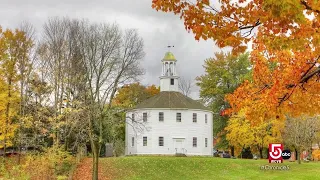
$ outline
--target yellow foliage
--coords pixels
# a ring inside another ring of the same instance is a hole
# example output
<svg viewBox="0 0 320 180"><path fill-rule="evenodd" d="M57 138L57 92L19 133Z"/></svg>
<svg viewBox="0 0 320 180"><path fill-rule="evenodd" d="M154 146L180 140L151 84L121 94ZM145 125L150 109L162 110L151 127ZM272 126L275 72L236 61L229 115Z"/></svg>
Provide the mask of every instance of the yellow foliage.
<svg viewBox="0 0 320 180"><path fill-rule="evenodd" d="M51 148L45 149L45 152L37 154L28 154L23 157L21 166L15 163L8 167L0 165L0 173L2 178L9 179L21 179L26 180L24 179L41 180L62 179L62 177L68 177L70 172L71 168L76 165L75 158L67 152L62 150L62 148L53 147ZM66 179L68 178L63 178Z"/></svg>
<svg viewBox="0 0 320 180"><path fill-rule="evenodd" d="M18 113L20 100L19 93L18 82L21 77L18 72L18 67L19 63L25 63L22 61L28 58L28 50L33 46L32 41L28 39L23 31L17 30L13 31L9 29L3 32L0 26L0 149L5 145L10 147L12 144L12 138L14 137L18 122Z"/></svg>
<svg viewBox="0 0 320 180"><path fill-rule="evenodd" d="M18 125L15 123L13 123L14 121L17 117L17 113L19 102L19 97L17 92L13 92L11 93L11 97L9 99L6 87L8 87L6 83L2 80L0 75L0 148L3 148L4 144L4 140L6 140L6 145L7 147L12 146L12 141L11 141L14 136L15 130L17 129ZM10 103L9 110L8 119L7 121L7 116L6 114L8 106L8 103ZM7 123L5 122L8 121Z"/></svg>
<svg viewBox="0 0 320 180"><path fill-rule="evenodd" d="M273 120L266 121L263 119L258 120L259 123L252 124L249 120L245 118L246 109L242 109L237 115L233 115L229 120L227 127L225 129L227 132L226 138L229 142L229 143L235 147L235 154L238 155L242 149L250 147L252 152L259 152L259 148L268 147L269 143L280 142L281 140L281 130L284 126L284 124L277 121Z"/></svg>
<svg viewBox="0 0 320 180"><path fill-rule="evenodd" d="M254 137L251 129L250 122L247 120L245 118L243 113L241 113L237 116L234 116L230 118L227 126L225 129L227 132L226 138L229 142L229 143L235 147L235 149L239 149L241 150L243 148L250 147L251 146L253 141L254 141Z"/></svg>

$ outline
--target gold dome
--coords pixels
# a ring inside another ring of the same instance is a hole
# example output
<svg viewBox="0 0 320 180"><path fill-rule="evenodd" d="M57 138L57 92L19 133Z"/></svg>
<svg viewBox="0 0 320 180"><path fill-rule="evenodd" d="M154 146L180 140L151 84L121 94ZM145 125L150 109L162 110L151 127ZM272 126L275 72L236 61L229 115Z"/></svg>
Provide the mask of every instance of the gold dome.
<svg viewBox="0 0 320 180"><path fill-rule="evenodd" d="M175 57L174 57L173 53L169 52L167 52L164 57L163 60L164 61L176 61Z"/></svg>

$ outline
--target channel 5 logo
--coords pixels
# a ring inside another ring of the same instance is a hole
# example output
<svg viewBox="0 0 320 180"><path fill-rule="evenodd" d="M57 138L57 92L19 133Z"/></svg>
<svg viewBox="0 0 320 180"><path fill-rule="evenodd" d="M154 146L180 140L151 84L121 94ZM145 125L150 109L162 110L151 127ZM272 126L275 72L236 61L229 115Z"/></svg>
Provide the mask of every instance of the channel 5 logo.
<svg viewBox="0 0 320 180"><path fill-rule="evenodd" d="M283 144L269 144L269 163L283 163L283 159L289 159L291 156L291 154L290 150L283 150Z"/></svg>

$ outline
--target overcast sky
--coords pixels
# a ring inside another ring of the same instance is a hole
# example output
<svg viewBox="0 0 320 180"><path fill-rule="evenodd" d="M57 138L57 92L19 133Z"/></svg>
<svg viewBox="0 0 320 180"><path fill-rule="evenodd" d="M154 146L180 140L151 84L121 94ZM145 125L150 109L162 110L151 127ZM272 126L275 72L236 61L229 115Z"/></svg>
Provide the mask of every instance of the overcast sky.
<svg viewBox="0 0 320 180"><path fill-rule="evenodd" d="M188 33L184 28L183 21L176 16L170 13L158 12L151 8L151 4L152 0L26 0L0 0L0 25L4 28L15 28L23 21L27 21L34 25L39 35L42 31L42 27L49 17L55 17L53 16L87 19L93 22L117 22L123 28L137 28L140 35L144 40L145 50L146 55L142 64L143 68L146 70L146 74L141 78L141 82L146 85L154 84L159 85L159 78L161 71L161 60L168 49L167 45L174 45L175 47L171 49L177 60L177 70L180 76L186 79L191 79L193 82L196 77L204 74L203 64L205 59L213 56L214 53L221 50L214 45L213 41L196 41L192 33ZM199 88L194 85L191 96L195 99L198 99Z"/></svg>

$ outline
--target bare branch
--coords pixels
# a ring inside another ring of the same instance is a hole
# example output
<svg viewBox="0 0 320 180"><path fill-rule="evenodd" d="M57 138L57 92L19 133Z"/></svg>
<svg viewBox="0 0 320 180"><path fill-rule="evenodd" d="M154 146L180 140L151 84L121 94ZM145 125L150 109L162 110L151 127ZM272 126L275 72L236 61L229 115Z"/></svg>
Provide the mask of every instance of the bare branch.
<svg viewBox="0 0 320 180"><path fill-rule="evenodd" d="M183 94L186 96L189 96L190 95L192 86L191 81L190 79L187 80L183 78L181 78L178 85L180 90L182 93Z"/></svg>

